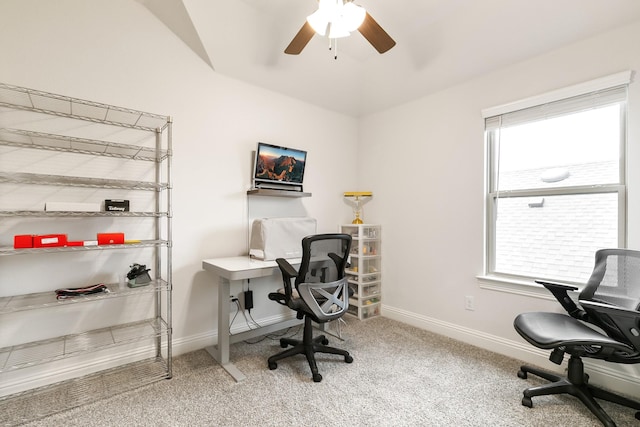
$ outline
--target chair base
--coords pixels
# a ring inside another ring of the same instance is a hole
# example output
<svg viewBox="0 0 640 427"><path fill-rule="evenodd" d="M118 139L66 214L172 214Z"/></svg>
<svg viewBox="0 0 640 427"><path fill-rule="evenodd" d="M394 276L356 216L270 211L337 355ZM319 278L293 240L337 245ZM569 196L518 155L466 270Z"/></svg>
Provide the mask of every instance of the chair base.
<svg viewBox="0 0 640 427"><path fill-rule="evenodd" d="M322 378L318 371L317 364L315 358L315 353L327 353L340 355L344 356L344 360L347 364L353 362L353 359L347 351L340 349L328 346L328 341L324 335L313 338L312 333L313 327L309 316L305 316L305 322L303 336L303 340L298 340L287 338L281 338L280 343L281 347L285 348L289 346L293 347L275 355L270 357L268 360L269 369L273 370L277 368L277 361L292 356L303 353L306 357L312 373L313 382L320 382Z"/></svg>
<svg viewBox="0 0 640 427"><path fill-rule="evenodd" d="M535 396L558 394L569 394L580 399L583 404L607 427L616 427L614 422L596 401L594 398L601 399L635 409L640 410L640 403L624 397L588 384L588 376L584 372L584 368L582 360L576 356L570 356L567 377L558 376L558 375L527 366L522 366L517 376L526 380L528 372L532 374L550 381L551 383L540 386L528 388L523 393L522 405L529 407L533 406L531 398ZM635 413L636 419L640 419L640 412Z"/></svg>

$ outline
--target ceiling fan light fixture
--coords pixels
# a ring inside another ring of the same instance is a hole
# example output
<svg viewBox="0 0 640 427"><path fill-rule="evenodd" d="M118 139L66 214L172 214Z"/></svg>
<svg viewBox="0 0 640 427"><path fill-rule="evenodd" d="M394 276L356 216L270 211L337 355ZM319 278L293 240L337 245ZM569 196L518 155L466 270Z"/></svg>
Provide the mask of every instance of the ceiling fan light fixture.
<svg viewBox="0 0 640 427"><path fill-rule="evenodd" d="M327 28L329 24L329 14L323 9L319 8L317 11L307 17L307 21L311 26L316 33L322 36L326 35Z"/></svg>
<svg viewBox="0 0 640 427"><path fill-rule="evenodd" d="M298 55L312 38L316 34L329 37L330 49L337 49L337 38L347 37L352 32L357 30L381 55L397 44L363 7L353 3L354 0L318 0L318 10L307 17L306 21L287 47L284 52L291 55Z"/></svg>
<svg viewBox="0 0 640 427"><path fill-rule="evenodd" d="M318 35L326 36L328 28L328 38L340 38L349 36L351 32L357 30L364 21L366 14L366 10L360 6L356 5L351 1L344 2L343 0L320 0L318 10L307 17L307 21Z"/></svg>
<svg viewBox="0 0 640 427"><path fill-rule="evenodd" d="M342 21L334 21L330 23L329 30L328 39L335 39L340 38L347 37L351 34L347 29Z"/></svg>
<svg viewBox="0 0 640 427"><path fill-rule="evenodd" d="M356 5L352 2L348 2L343 6L342 11L341 21L347 31L351 32L357 30L362 24L366 16L366 11L363 7Z"/></svg>

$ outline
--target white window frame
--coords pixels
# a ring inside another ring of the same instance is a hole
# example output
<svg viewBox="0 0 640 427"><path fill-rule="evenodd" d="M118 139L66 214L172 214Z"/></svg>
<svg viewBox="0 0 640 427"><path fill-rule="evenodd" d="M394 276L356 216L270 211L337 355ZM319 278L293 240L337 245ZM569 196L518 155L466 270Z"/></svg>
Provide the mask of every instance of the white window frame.
<svg viewBox="0 0 640 427"><path fill-rule="evenodd" d="M490 139L490 133L485 131L485 232L484 273L478 277L481 287L490 289L551 299L550 294L534 282L535 278L522 276L516 276L495 272L495 204L498 194L493 190L495 173L493 161L495 157L494 149L495 145ZM619 185L594 185L575 187L564 187L536 189L500 191L499 198L532 196L539 197L558 195L617 193L618 203L618 246L626 247L627 212L626 197L626 104L623 104L621 115L621 126L625 132L621 132L620 145ZM485 120L494 120L502 115L575 97L631 84L632 74L631 70L619 73L518 101L482 110L482 115Z"/></svg>

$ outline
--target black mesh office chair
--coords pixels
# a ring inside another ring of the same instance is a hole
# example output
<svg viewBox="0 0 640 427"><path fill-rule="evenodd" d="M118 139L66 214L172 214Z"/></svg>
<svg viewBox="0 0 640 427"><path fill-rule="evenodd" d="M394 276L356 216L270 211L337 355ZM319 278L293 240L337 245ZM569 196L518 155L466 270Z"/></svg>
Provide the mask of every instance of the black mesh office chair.
<svg viewBox="0 0 640 427"><path fill-rule="evenodd" d="M339 318L345 313L348 307L349 287L344 271L347 264L351 242L351 236L346 234L318 234L303 238L302 243L303 253L300 268L296 271L287 260L280 258L276 261L283 275L284 289L269 294L269 298L296 311L299 319L304 319L303 341L286 338L280 340L281 348L294 347L268 358L269 369L276 369L278 360L298 354L305 354L312 372L314 382L320 382L322 378L318 371L314 353L318 352L342 355L346 364L354 361L347 351L327 346L328 342L324 334L313 338L312 331L312 321L323 323Z"/></svg>
<svg viewBox="0 0 640 427"><path fill-rule="evenodd" d="M569 354L567 378L523 365L517 375L526 380L528 372L553 382L541 386L525 389L522 401L523 406L532 407L532 396L567 393L579 398L606 427L616 425L594 398L601 399L640 410L640 403L588 384L588 377L585 373L582 358L593 358L621 364L635 364L640 362L640 251L621 249L603 249L596 252L594 269L586 285L580 293L578 305L568 296L568 291L575 291L577 287L540 281L556 298L568 314L540 312L524 313L517 316L514 321L515 330L527 341L538 348L552 350L549 359L556 364L561 365L565 353ZM634 415L640 420L640 411ZM587 325L595 325L598 330Z"/></svg>

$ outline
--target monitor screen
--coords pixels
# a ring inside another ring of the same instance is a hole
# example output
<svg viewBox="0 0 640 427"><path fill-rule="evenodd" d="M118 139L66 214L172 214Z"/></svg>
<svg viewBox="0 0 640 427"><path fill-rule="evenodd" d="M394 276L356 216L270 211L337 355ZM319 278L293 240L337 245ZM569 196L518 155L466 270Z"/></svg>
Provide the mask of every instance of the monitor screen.
<svg viewBox="0 0 640 427"><path fill-rule="evenodd" d="M255 160L254 179L256 184L263 183L272 183L296 185L301 185L303 182L306 160L306 151L273 145L265 143L259 142L257 147Z"/></svg>

